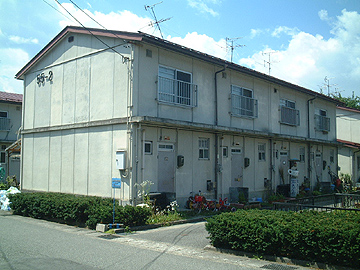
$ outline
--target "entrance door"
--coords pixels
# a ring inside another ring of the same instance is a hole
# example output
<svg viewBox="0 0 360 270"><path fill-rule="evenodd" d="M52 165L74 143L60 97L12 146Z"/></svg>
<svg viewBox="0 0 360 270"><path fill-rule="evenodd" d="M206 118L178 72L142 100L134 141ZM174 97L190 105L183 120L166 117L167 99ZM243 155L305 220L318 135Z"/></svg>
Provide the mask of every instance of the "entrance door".
<svg viewBox="0 0 360 270"><path fill-rule="evenodd" d="M175 191L175 159L174 146L170 144L160 144L159 146L158 157L158 192L165 192L174 193Z"/></svg>
<svg viewBox="0 0 360 270"><path fill-rule="evenodd" d="M315 158L315 167L316 177L317 181L322 181L323 162L322 161L322 153L318 152L317 151Z"/></svg>
<svg viewBox="0 0 360 270"><path fill-rule="evenodd" d="M289 165L288 152L286 151L280 151L279 155L280 155L279 173L281 182L281 184L288 184L288 177L289 179L288 173Z"/></svg>
<svg viewBox="0 0 360 270"><path fill-rule="evenodd" d="M232 180L231 183L231 187L243 187L243 163L244 165L243 155L241 149L231 149L231 176Z"/></svg>

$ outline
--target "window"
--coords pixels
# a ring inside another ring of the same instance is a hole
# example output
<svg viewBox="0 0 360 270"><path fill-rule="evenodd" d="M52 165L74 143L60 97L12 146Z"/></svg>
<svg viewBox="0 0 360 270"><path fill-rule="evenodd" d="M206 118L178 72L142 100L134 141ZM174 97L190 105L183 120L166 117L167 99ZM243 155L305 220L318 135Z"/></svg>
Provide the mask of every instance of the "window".
<svg viewBox="0 0 360 270"><path fill-rule="evenodd" d="M327 117L327 113L326 110L319 109L315 115L315 121L316 129L320 131L327 132L331 131L330 130L330 118Z"/></svg>
<svg viewBox="0 0 360 270"><path fill-rule="evenodd" d="M6 163L6 156L5 152L1 152L0 155L0 163L3 163L1 164Z"/></svg>
<svg viewBox="0 0 360 270"><path fill-rule="evenodd" d="M241 149L235 148L233 149L231 149L231 153L234 154L241 154L242 153Z"/></svg>
<svg viewBox="0 0 360 270"><path fill-rule="evenodd" d="M159 146L159 150L164 151L173 151L174 147L172 144L160 144Z"/></svg>
<svg viewBox="0 0 360 270"><path fill-rule="evenodd" d="M10 130L10 118L8 118L8 112L6 111L0 111L0 130Z"/></svg>
<svg viewBox="0 0 360 270"><path fill-rule="evenodd" d="M199 138L199 159L209 159L209 139L207 138Z"/></svg>
<svg viewBox="0 0 360 270"><path fill-rule="evenodd" d="M261 161L265 161L266 159L266 144L258 144L258 160Z"/></svg>
<svg viewBox="0 0 360 270"><path fill-rule="evenodd" d="M330 162L333 163L334 163L335 160L334 149L331 149L330 152Z"/></svg>
<svg viewBox="0 0 360 270"><path fill-rule="evenodd" d="M154 154L153 153L153 145L152 141L145 141L144 146L144 150L145 154L150 155Z"/></svg>
<svg viewBox="0 0 360 270"><path fill-rule="evenodd" d="M197 94L197 85L192 84L192 74L174 69L169 68L161 66L159 68L158 93L158 101L187 106L195 107L197 99L196 92Z"/></svg>
<svg viewBox="0 0 360 270"><path fill-rule="evenodd" d="M298 126L300 123L300 117L299 110L296 110L296 105L294 101L287 100L285 99L281 99L280 102L280 123L294 126Z"/></svg>
<svg viewBox="0 0 360 270"><path fill-rule="evenodd" d="M152 50L148 49L146 49L146 57L152 58Z"/></svg>
<svg viewBox="0 0 360 270"><path fill-rule="evenodd" d="M232 85L231 88L231 103L232 101L231 113L236 116L252 117L255 118L257 117L257 100L253 98L253 92L252 90Z"/></svg>
<svg viewBox="0 0 360 270"><path fill-rule="evenodd" d="M227 159L228 155L228 147L226 146L222 148L223 152L223 157L226 157Z"/></svg>
<svg viewBox="0 0 360 270"><path fill-rule="evenodd" d="M305 162L305 147L300 147L299 150L299 158L300 162Z"/></svg>
<svg viewBox="0 0 360 270"><path fill-rule="evenodd" d="M357 159L357 170L360 171L360 156L358 156Z"/></svg>

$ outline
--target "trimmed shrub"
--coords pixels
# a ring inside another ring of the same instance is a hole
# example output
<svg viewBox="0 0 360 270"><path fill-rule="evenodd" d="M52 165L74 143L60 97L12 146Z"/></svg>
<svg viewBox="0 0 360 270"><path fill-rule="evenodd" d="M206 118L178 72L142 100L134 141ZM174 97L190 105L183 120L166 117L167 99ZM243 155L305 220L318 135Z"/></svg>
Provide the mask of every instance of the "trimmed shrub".
<svg viewBox="0 0 360 270"><path fill-rule="evenodd" d="M87 226L91 229L95 228L97 223L113 223L113 199L109 198L104 198L56 193L19 193L10 196L11 208L15 214L54 221L63 222L70 225ZM127 226L133 226L144 225L151 214L150 209L130 206L119 206L117 200L115 212L115 221L123 224Z"/></svg>
<svg viewBox="0 0 360 270"><path fill-rule="evenodd" d="M349 266L360 265L360 213L356 212L339 211L333 212L319 212L313 211L291 212L264 210L239 210L233 213L224 213L208 219L206 224L206 228L210 235L211 243L216 247L225 248L264 255L270 255L285 256L291 258L328 263L338 265Z"/></svg>

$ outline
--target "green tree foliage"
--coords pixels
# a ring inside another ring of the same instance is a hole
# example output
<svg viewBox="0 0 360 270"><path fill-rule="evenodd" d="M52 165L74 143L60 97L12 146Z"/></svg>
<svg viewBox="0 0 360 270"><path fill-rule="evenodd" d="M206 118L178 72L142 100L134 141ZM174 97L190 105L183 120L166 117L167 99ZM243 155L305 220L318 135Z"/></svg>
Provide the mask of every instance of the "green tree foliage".
<svg viewBox="0 0 360 270"><path fill-rule="evenodd" d="M353 92L353 95L350 97L342 97L340 93L336 93L338 94L332 94L331 96L336 99L344 103L346 107L352 108L360 110L360 98L359 96L355 96Z"/></svg>

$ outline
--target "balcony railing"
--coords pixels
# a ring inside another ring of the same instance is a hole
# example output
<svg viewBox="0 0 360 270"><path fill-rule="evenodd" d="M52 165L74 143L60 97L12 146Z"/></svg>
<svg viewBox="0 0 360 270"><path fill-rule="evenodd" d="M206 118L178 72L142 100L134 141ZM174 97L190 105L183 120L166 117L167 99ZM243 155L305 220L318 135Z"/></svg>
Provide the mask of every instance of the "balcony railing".
<svg viewBox="0 0 360 270"><path fill-rule="evenodd" d="M6 118L0 117L0 130L2 131L6 131L10 130L10 118Z"/></svg>
<svg viewBox="0 0 360 270"><path fill-rule="evenodd" d="M168 103L185 106L193 107L197 107L197 85L183 81L174 79L171 79L159 76L158 79L158 101Z"/></svg>
<svg viewBox="0 0 360 270"><path fill-rule="evenodd" d="M330 118L316 114L315 113L316 129L318 130L328 132L330 131Z"/></svg>
<svg viewBox="0 0 360 270"><path fill-rule="evenodd" d="M255 99L248 97L242 96L237 94L233 94L231 95L232 105L232 114L238 116L249 117L254 118L258 117L258 101Z"/></svg>
<svg viewBox="0 0 360 270"><path fill-rule="evenodd" d="M300 123L300 115L299 110L298 110L284 106L280 106L280 115L281 113L280 119L280 123L294 126L298 126Z"/></svg>

